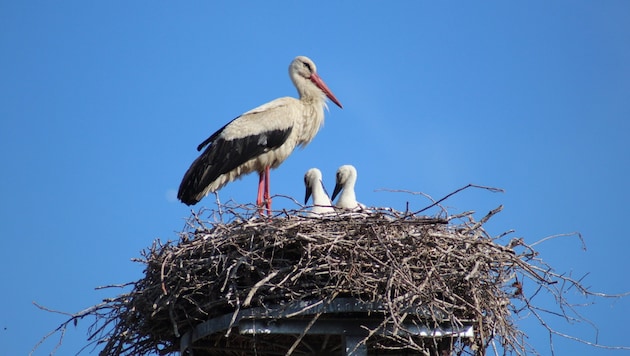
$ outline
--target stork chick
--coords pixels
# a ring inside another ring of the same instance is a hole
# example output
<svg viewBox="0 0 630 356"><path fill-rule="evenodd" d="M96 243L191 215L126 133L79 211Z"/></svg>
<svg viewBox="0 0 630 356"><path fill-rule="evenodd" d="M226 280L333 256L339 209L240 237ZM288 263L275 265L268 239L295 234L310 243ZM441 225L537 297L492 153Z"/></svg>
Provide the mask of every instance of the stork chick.
<svg viewBox="0 0 630 356"><path fill-rule="evenodd" d="M333 201L337 195L341 192L341 194L335 205L338 208L346 210L357 211L365 210L365 206L357 201L354 188L357 178L357 172L355 167L351 165L344 165L339 167L336 173L336 184L332 196Z"/></svg>
<svg viewBox="0 0 630 356"><path fill-rule="evenodd" d="M332 203L325 190L322 180L322 174L320 170L316 168L311 168L305 173L304 180L306 190L305 195L304 204L306 204L311 196L313 197L313 205L308 216L315 217L320 217L323 215L333 213L335 212Z"/></svg>

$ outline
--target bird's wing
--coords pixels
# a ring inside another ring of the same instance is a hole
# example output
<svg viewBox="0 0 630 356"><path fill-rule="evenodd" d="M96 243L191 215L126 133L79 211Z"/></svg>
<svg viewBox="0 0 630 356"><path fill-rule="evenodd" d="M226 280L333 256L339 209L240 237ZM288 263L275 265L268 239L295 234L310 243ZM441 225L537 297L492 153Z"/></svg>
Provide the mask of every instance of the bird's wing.
<svg viewBox="0 0 630 356"><path fill-rule="evenodd" d="M208 146L193 163L184 176L179 189L178 198L187 204L195 204L204 196L198 196L214 181L220 176L233 170L255 157L280 146L287 140L293 128L293 124L290 119L292 109L288 98L281 98L249 111L233 120L224 126L199 145L198 149ZM240 174L250 173L248 171L244 171Z"/></svg>
<svg viewBox="0 0 630 356"><path fill-rule="evenodd" d="M294 99L289 97L285 98L280 98L264 104L238 116L226 124L197 146L197 151L201 151L205 146L211 143L229 126L233 127L236 126L241 126L244 124L251 125L256 123L256 121L261 121L260 116L268 116L268 117L281 115ZM275 111L279 115L272 115ZM239 121L236 124L235 121Z"/></svg>
<svg viewBox="0 0 630 356"><path fill-rule="evenodd" d="M214 133L212 135L197 146L197 151L201 151L204 147L214 141L223 131L230 123L239 118L240 117L238 117L228 123Z"/></svg>

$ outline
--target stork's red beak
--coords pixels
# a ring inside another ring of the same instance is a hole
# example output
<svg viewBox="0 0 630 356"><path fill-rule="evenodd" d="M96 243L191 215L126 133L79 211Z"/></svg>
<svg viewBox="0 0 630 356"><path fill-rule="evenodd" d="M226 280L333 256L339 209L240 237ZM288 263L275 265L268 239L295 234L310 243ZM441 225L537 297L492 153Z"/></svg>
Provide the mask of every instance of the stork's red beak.
<svg viewBox="0 0 630 356"><path fill-rule="evenodd" d="M343 108L341 104L320 77L315 73L311 74L310 80L319 88L323 91L330 100L335 103L338 107Z"/></svg>

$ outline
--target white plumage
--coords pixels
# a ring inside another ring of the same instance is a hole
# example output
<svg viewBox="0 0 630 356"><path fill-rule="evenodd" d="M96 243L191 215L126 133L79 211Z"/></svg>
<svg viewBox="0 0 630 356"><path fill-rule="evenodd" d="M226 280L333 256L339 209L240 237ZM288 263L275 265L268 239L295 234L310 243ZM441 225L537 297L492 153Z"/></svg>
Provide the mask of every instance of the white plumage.
<svg viewBox="0 0 630 356"><path fill-rule="evenodd" d="M357 201L354 187L357 179L357 172L355 167L351 165L344 165L339 167L336 174L336 184L332 196L333 201L340 192L341 194L335 205L338 208L345 210L358 211L365 210L365 206Z"/></svg>
<svg viewBox="0 0 630 356"><path fill-rule="evenodd" d="M334 213L335 211L331 201L326 192L322 180L322 174L320 170L316 168L311 168L305 173L304 180L306 190L305 195L304 204L307 204L310 196L312 195L313 201L313 205L309 214L312 217L319 217L323 215Z"/></svg>
<svg viewBox="0 0 630 356"><path fill-rule="evenodd" d="M262 105L239 116L214 133L197 147L198 152L207 146L203 153L193 162L183 178L178 191L178 198L187 205L194 205L210 192L215 192L228 183L246 174L253 172L259 172L257 204L260 208L264 202L269 213L271 209L271 201L269 193L269 169L278 167L293 151L298 146L306 146L314 137L323 123L327 97L341 108L341 104L318 75L313 61L303 56L298 56L289 65L289 75L299 94L299 99L288 97L280 98Z"/></svg>

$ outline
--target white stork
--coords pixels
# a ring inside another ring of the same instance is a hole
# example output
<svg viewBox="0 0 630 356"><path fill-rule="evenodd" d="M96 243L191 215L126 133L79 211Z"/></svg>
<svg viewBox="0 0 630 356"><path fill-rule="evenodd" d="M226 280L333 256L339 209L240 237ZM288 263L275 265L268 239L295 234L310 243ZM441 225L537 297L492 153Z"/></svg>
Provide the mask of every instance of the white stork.
<svg viewBox="0 0 630 356"><path fill-rule="evenodd" d="M299 99L288 97L279 98L251 110L237 117L214 133L197 147L198 152L205 147L204 151L192 164L185 174L179 187L178 198L187 205L194 205L210 192L215 192L228 183L246 174L256 171L259 175L257 206L261 207L265 203L269 215L271 211L271 200L269 190L269 168L277 168L293 151L298 146L303 147L310 143L323 123L327 97L342 109L341 104L319 76L313 61L305 56L298 56L289 65L289 75L299 94Z"/></svg>
<svg viewBox="0 0 630 356"><path fill-rule="evenodd" d="M357 172L355 167L351 165L344 165L339 167L336 174L336 184L332 196L333 201L337 195L341 192L341 194L335 205L338 208L346 210L356 211L365 210L365 206L357 201L354 188L357 178Z"/></svg>
<svg viewBox="0 0 630 356"><path fill-rule="evenodd" d="M325 190L322 180L322 174L320 170L316 168L311 168L305 173L304 180L306 190L305 195L304 204L306 204L311 196L313 197L313 206L311 209L309 216L316 217L327 214L334 213L335 211L332 205L332 203Z"/></svg>

